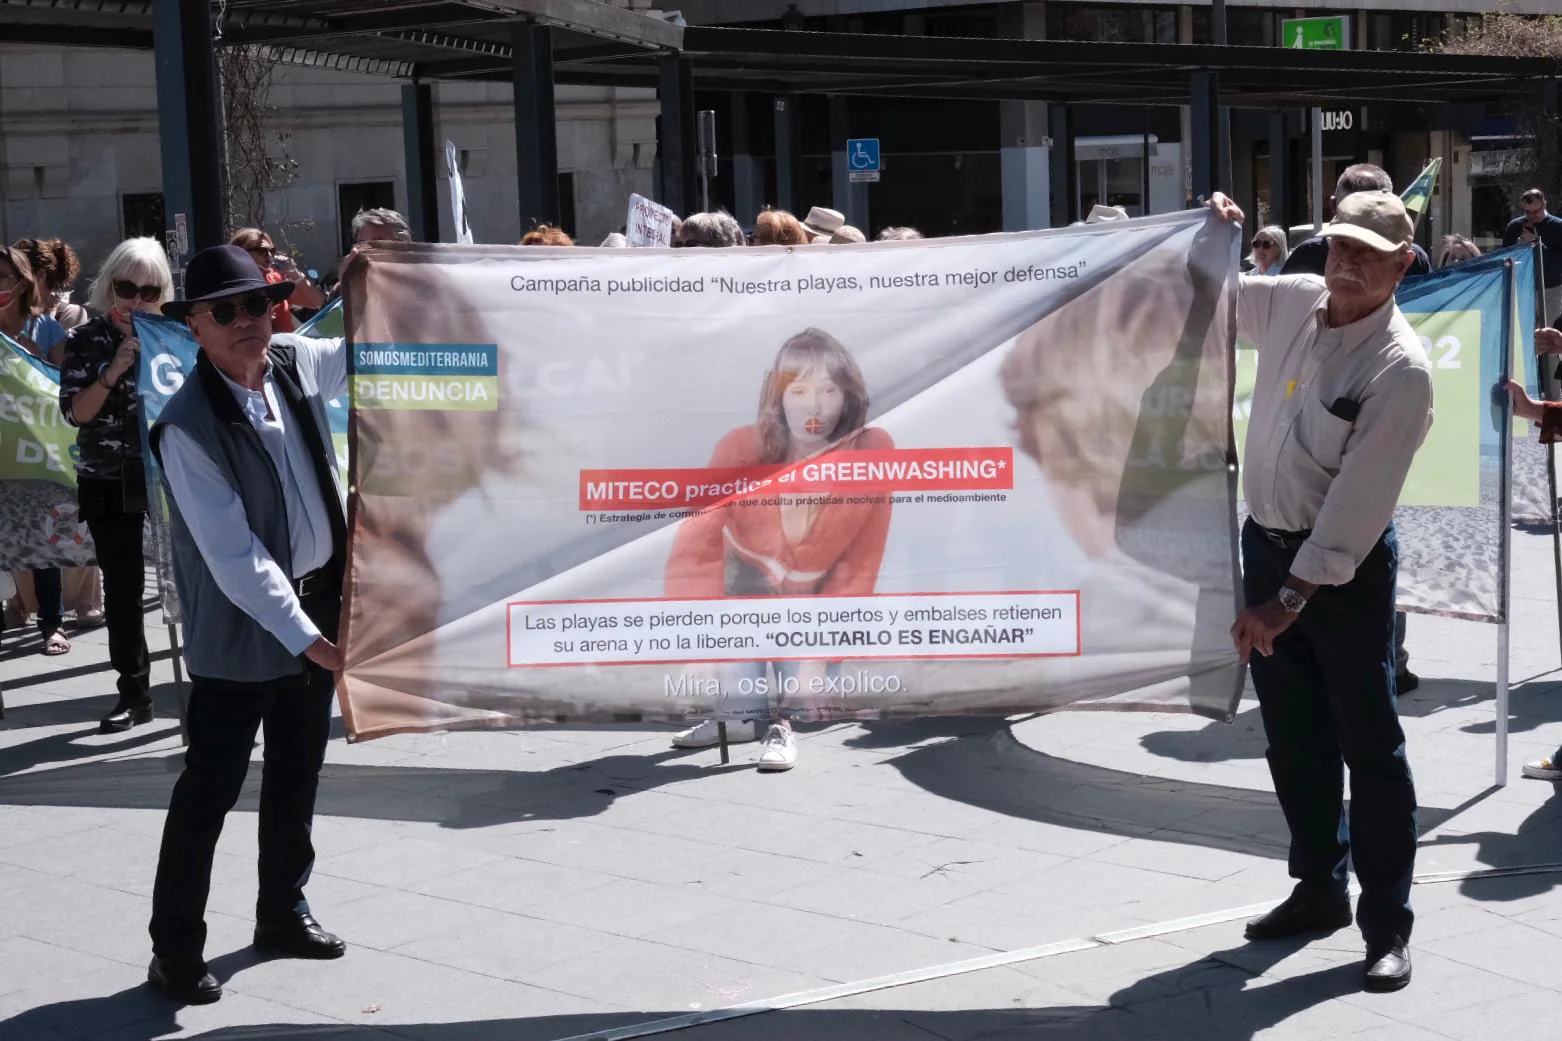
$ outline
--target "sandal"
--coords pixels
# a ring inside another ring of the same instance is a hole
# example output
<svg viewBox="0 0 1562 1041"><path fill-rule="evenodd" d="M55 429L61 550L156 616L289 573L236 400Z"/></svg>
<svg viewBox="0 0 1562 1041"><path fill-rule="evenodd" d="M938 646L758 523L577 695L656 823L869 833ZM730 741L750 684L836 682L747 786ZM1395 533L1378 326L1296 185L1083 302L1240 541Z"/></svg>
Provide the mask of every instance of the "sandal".
<svg viewBox="0 0 1562 1041"><path fill-rule="evenodd" d="M68 653L71 649L71 642L62 632L57 631L46 638L41 653L47 656L58 656Z"/></svg>
<svg viewBox="0 0 1562 1041"><path fill-rule="evenodd" d="M102 626L105 622L104 610L100 608L80 611L76 613L76 627L80 629L89 629Z"/></svg>

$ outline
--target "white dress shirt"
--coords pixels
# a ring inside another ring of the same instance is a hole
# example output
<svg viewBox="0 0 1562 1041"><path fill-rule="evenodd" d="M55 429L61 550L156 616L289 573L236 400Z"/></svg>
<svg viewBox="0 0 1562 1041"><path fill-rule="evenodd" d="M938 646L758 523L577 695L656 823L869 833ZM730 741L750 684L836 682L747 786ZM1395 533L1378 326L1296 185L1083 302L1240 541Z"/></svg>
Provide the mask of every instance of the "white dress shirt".
<svg viewBox="0 0 1562 1041"><path fill-rule="evenodd" d="M242 501L216 465L185 431L172 427L164 428L160 445L162 469L193 539L221 591L294 654L300 654L322 635L301 607L291 582L331 562L333 548L330 518L304 438L279 392L269 363L261 391L252 391L223 376L245 416L257 432L274 465L283 490L288 522L292 575L286 575L251 529ZM347 393L347 356L345 339L315 339L280 333L272 341L293 345L301 378L310 372L322 398L330 401ZM321 431L333 460L328 431Z"/></svg>
<svg viewBox="0 0 1562 1041"><path fill-rule="evenodd" d="M1270 529L1311 532L1293 560L1291 575L1322 586L1348 583L1390 522L1412 460L1433 422L1431 368L1419 338L1392 299L1356 323L1331 328L1327 323L1328 293L1321 278L1307 275L1272 278L1242 277L1237 309L1239 334L1258 348L1258 365L1245 452L1244 488L1252 519ZM1356 408L1355 417L1338 414Z"/></svg>

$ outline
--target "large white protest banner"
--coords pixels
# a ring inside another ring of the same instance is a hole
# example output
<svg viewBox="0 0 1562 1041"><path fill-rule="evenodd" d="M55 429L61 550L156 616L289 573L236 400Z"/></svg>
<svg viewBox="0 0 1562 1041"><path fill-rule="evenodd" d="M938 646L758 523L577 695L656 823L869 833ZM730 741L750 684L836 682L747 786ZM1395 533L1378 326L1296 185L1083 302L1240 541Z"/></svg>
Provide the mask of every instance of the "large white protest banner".
<svg viewBox="0 0 1562 1041"><path fill-rule="evenodd" d="M626 239L629 246L642 247L666 247L671 245L673 228L678 219L675 213L667 207L637 194L631 194L626 221Z"/></svg>
<svg viewBox="0 0 1562 1041"><path fill-rule="evenodd" d="M1237 609L1230 366L1237 232L1196 212L1117 226L870 246L655 252L389 244L366 248L345 274L352 371L351 556L344 613L346 668L340 688L349 735L359 739L409 730L564 720L817 719L1043 710L1084 701L1230 715L1243 677L1228 634Z"/></svg>

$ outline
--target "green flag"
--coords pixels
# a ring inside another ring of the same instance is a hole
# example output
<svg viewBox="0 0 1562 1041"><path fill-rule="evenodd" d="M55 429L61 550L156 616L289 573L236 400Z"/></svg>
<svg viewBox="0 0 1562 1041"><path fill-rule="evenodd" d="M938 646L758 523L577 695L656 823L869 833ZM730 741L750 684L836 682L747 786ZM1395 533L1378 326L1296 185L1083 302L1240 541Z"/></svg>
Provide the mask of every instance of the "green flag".
<svg viewBox="0 0 1562 1041"><path fill-rule="evenodd" d="M1435 189L1436 180L1441 164L1441 157L1436 157L1429 162L1418 177L1406 188L1401 197L1403 203L1417 225L1428 208Z"/></svg>
<svg viewBox="0 0 1562 1041"><path fill-rule="evenodd" d="M32 355L16 342L0 334L0 533L0 568L17 569L92 564L94 551L84 523L79 520L76 501L76 429L66 422L59 405L59 370Z"/></svg>

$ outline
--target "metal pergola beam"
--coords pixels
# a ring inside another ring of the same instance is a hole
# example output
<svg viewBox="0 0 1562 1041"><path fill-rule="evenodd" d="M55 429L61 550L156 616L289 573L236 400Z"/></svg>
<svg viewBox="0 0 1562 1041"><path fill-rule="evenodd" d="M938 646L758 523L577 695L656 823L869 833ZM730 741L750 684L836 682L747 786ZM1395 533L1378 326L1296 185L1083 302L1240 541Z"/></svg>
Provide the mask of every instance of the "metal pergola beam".
<svg viewBox="0 0 1562 1041"><path fill-rule="evenodd" d="M412 79L415 73L415 66L409 62L388 59L364 57L298 47L261 45L257 49L257 55L278 63L310 68L359 73L402 79Z"/></svg>
<svg viewBox="0 0 1562 1041"><path fill-rule="evenodd" d="M602 38L630 42L649 49L680 50L683 46L685 28L663 19L592 0L463 0L470 6L487 9L512 18L525 18L539 24Z"/></svg>

